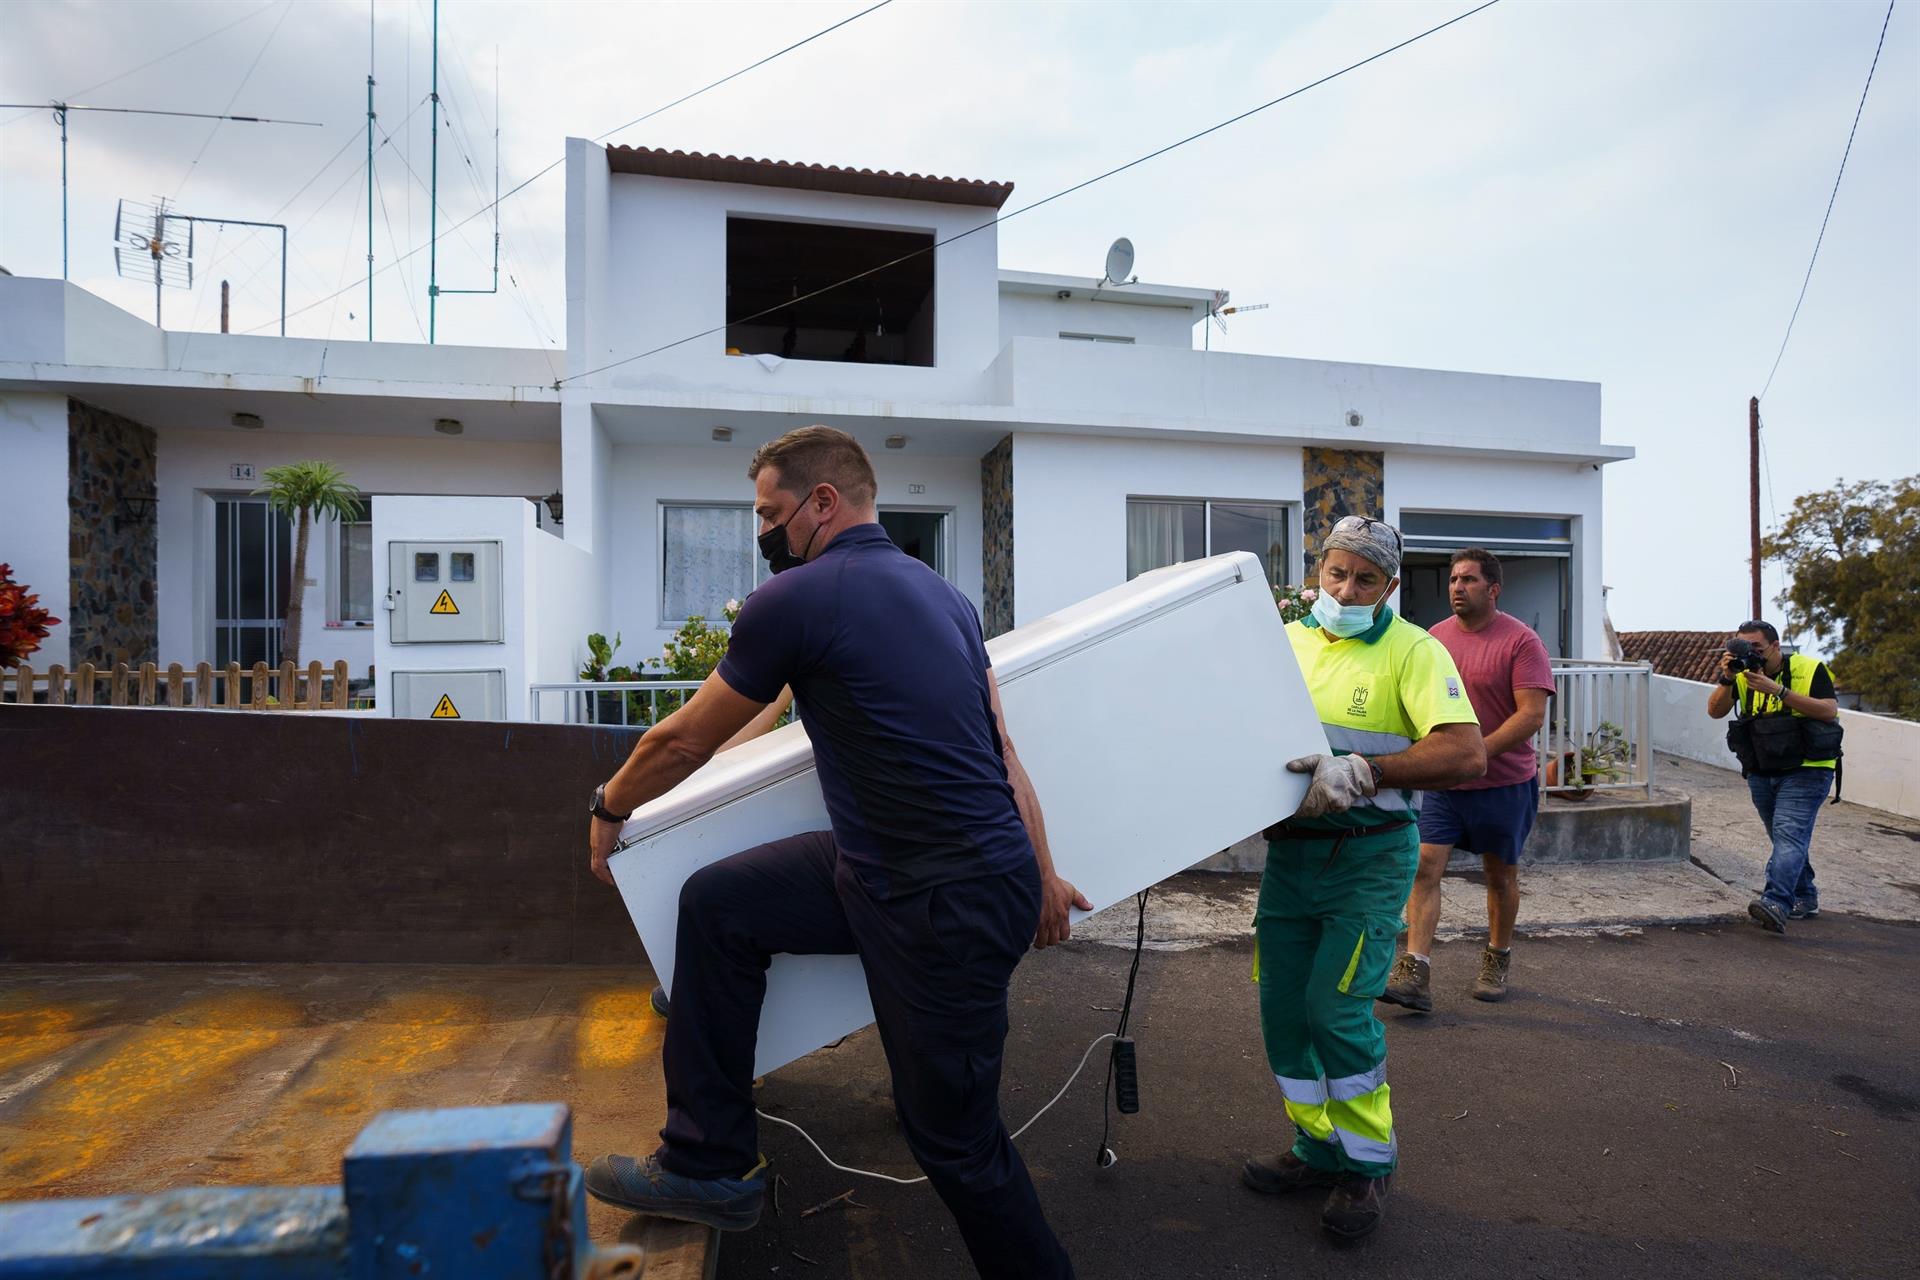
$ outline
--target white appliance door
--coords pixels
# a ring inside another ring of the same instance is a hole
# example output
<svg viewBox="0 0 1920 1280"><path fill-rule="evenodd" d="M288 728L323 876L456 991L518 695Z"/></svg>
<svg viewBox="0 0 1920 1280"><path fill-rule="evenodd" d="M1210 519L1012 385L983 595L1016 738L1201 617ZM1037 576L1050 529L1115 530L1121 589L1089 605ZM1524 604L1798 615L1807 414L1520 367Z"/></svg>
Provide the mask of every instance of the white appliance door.
<svg viewBox="0 0 1920 1280"><path fill-rule="evenodd" d="M1057 870L1101 909L1141 891L1296 810L1307 779L1284 771L1285 760L1329 749L1256 556L1239 552L1157 570L988 642L1008 728L1041 802ZM768 841L829 826L806 735L797 723L723 754L669 794L634 813L610 869L662 982L671 990L678 892L687 875L711 862ZM872 1011L856 956L778 956L770 967L754 1070L762 1075L871 1022Z"/></svg>

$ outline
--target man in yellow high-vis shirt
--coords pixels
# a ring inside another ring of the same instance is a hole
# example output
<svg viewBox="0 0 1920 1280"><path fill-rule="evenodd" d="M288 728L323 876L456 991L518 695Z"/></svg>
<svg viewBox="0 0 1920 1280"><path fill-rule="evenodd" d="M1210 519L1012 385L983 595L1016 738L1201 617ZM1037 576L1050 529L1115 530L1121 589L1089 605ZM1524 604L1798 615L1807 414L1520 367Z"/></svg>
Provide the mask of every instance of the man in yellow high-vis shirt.
<svg viewBox="0 0 1920 1280"><path fill-rule="evenodd" d="M1399 530L1379 521L1353 515L1339 520L1324 541L1313 617L1288 624L1287 633L1334 753L1291 760L1288 769L1313 775L1302 807L1271 829L1255 924L1261 1022L1266 1051L1296 1133L1291 1148L1275 1157L1248 1160L1242 1179L1257 1192L1276 1193L1311 1187L1332 1188L1320 1221L1339 1237L1361 1237L1377 1227L1398 1155L1385 1076L1385 1035L1372 1009L1394 960L1401 917L1419 858L1413 790L1447 787L1479 777L1487 766L1480 730L1457 669L1443 646L1385 605L1398 583L1402 546Z"/></svg>

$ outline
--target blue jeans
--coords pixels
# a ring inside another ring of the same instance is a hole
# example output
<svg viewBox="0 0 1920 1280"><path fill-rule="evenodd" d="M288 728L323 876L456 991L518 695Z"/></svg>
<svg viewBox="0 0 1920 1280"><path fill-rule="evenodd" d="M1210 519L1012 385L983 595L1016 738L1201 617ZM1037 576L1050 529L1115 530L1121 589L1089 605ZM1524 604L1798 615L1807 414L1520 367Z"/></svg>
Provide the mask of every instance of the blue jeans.
<svg viewBox="0 0 1920 1280"><path fill-rule="evenodd" d="M1766 885L1762 896L1787 913L1797 903L1804 908L1817 907L1818 899L1810 857L1810 842L1815 820L1831 786L1833 769L1804 767L1787 774L1768 776L1752 774L1748 778L1751 797L1771 840L1771 853L1766 869Z"/></svg>

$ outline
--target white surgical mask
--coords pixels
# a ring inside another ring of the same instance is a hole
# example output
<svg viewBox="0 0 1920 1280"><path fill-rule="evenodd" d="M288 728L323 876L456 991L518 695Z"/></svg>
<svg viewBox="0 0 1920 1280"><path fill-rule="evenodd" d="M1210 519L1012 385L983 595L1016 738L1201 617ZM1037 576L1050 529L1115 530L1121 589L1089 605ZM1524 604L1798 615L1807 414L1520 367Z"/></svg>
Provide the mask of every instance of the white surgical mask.
<svg viewBox="0 0 1920 1280"><path fill-rule="evenodd" d="M1330 591L1323 588L1318 594L1312 606L1312 613L1324 630L1335 637L1348 638L1362 634L1374 625L1377 604L1355 605L1343 605L1336 600Z"/></svg>

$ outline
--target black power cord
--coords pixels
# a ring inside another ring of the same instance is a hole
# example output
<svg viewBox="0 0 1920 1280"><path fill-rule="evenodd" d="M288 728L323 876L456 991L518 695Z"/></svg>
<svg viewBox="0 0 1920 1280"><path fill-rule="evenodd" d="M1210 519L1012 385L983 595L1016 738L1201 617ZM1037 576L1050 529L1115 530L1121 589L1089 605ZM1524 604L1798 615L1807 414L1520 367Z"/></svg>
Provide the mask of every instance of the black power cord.
<svg viewBox="0 0 1920 1280"><path fill-rule="evenodd" d="M1146 904L1150 893L1149 888L1137 894L1136 942L1129 970L1126 991L1110 1051L1106 1084L1103 1090L1103 1126L1096 1162L1099 1168L1110 1168L1117 1163L1117 1157L1108 1144L1111 1121L1111 1106L1123 1114L1136 1114L1140 1109L1135 1042L1127 1034L1144 943L1144 917Z"/></svg>

